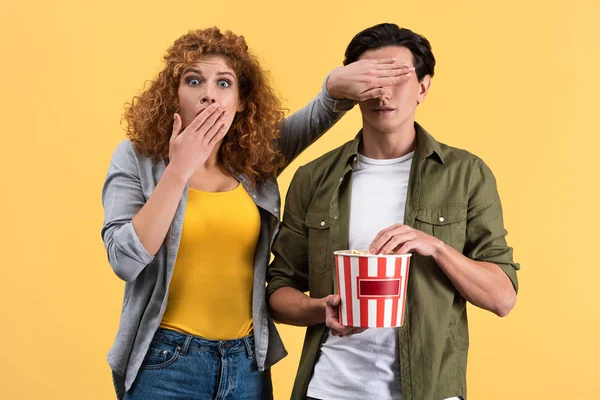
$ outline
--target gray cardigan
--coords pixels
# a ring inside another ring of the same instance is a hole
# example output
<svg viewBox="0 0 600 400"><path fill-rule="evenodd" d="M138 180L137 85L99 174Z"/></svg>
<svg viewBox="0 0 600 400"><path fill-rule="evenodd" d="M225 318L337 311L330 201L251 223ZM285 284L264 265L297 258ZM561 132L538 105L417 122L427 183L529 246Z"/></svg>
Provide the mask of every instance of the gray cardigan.
<svg viewBox="0 0 600 400"><path fill-rule="evenodd" d="M108 355L108 361L113 373L113 378L118 400L132 386L154 334L158 328L167 306L169 283L172 275L180 241L187 197L187 184L166 237L157 254L153 258L143 247L133 228L131 221L152 193L169 161L154 161L137 152L130 141L126 140L118 145L112 158L102 192L102 199L104 210L104 224L101 232L110 264L117 276L126 282L121 316L116 339ZM273 322L268 314L265 293L266 270L270 256L271 246L278 231L280 216L280 197L276 176L252 186L246 175L235 176L254 200L260 212L261 228L255 253L252 307L256 362L260 372L273 365L287 354ZM353 104L350 100L337 101L331 97L326 88L326 78L321 93L305 107L283 121L279 142L280 149L286 160L285 168L293 159L331 127Z"/></svg>

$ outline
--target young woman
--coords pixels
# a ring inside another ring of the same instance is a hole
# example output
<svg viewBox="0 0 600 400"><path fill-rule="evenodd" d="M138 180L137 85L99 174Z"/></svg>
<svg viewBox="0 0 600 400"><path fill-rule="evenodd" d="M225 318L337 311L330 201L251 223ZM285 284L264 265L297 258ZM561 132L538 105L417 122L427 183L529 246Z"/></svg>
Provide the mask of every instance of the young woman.
<svg viewBox="0 0 600 400"><path fill-rule="evenodd" d="M335 123L354 104L350 100L338 101L332 96L356 100L381 96L386 87L410 72L408 68L389 59L337 68L326 80L323 91L303 109L284 120L282 108L256 58L250 53L243 37L214 28L190 32L177 39L165 55L165 67L147 89L129 105L125 114L129 139L118 146L112 158L102 193L105 217L102 235L110 263L115 273L126 282L122 313L117 337L108 357L118 398L151 400L158 399L272 399L270 367L287 354L267 310L265 299L265 276L272 241L278 229L280 200L276 177L295 157Z"/></svg>

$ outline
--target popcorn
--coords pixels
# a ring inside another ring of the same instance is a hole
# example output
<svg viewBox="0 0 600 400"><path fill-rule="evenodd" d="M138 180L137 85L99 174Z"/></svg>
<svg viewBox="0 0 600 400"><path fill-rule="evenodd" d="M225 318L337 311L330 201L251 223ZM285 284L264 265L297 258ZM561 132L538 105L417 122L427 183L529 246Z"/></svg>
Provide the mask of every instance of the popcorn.
<svg viewBox="0 0 600 400"><path fill-rule="evenodd" d="M342 250L334 252L336 264L337 293L341 299L339 310L340 323L345 326L360 327L397 327L403 325L406 296L406 292L411 254L374 255L365 250Z"/></svg>

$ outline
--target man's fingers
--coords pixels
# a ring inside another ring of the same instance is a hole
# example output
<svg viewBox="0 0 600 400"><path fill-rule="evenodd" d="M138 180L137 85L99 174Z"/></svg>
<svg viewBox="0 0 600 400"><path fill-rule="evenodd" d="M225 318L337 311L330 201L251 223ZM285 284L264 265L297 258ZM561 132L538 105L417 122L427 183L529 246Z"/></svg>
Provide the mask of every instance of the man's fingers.
<svg viewBox="0 0 600 400"><path fill-rule="evenodd" d="M413 250L417 247L418 242L417 240L413 240L405 243L397 250L396 254L405 254Z"/></svg>
<svg viewBox="0 0 600 400"><path fill-rule="evenodd" d="M346 327L340 324L336 321L331 321L327 326L340 337L347 336L355 328L351 327Z"/></svg>
<svg viewBox="0 0 600 400"><path fill-rule="evenodd" d="M340 298L339 295L331 295L327 297L326 302L327 306L336 307L338 306L340 302Z"/></svg>
<svg viewBox="0 0 600 400"><path fill-rule="evenodd" d="M335 330L330 328L330 331L333 336L337 336L342 337L343 335L343 334Z"/></svg>
<svg viewBox="0 0 600 400"><path fill-rule="evenodd" d="M369 247L369 251L372 253L375 253L381 249L385 243L387 243L394 234L397 234L410 229L408 226L401 224L395 224L380 231L376 236Z"/></svg>
<svg viewBox="0 0 600 400"><path fill-rule="evenodd" d="M369 328L362 328L354 327L356 328L352 328L345 336L350 336L354 335L359 334L367 330Z"/></svg>
<svg viewBox="0 0 600 400"><path fill-rule="evenodd" d="M326 325L331 331L333 335L342 337L350 335L354 333L356 329L363 329L361 328L357 328L344 326L339 322L339 318L337 306L340 304L340 299L339 295L331 295L326 298L327 311L326 312Z"/></svg>
<svg viewBox="0 0 600 400"><path fill-rule="evenodd" d="M380 253L386 255L384 254L389 254L393 253L396 248L401 245L409 241L413 240L417 238L416 234L413 232L408 232L406 233L392 236L390 240L382 247Z"/></svg>

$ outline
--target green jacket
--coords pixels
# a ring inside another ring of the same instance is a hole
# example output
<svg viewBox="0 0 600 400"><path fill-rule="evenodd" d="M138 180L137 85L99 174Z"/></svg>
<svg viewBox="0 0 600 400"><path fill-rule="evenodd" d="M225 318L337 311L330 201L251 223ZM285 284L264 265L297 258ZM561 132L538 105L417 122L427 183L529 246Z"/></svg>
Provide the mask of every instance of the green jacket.
<svg viewBox="0 0 600 400"><path fill-rule="evenodd" d="M500 202L493 174L481 159L465 151L439 143L415 122L417 145L409 180L404 223L442 240L471 259L495 263L508 275L517 291L518 285L516 273L520 266L513 262L512 249L507 246ZM348 248L350 202L352 171L357 162L358 148L362 136L360 131L355 139L300 168L294 176L287 195L283 222L273 248L275 258L269 268L267 296L282 287L289 286L304 292L309 291L311 297L322 298L334 292L335 265L333 251ZM466 399L466 369L468 346L468 330L466 302L432 258L413 254L409 276L404 324L399 330L399 354L403 400L437 400L459 395ZM324 324L307 327L304 345L291 399L304 400L326 329Z"/></svg>

